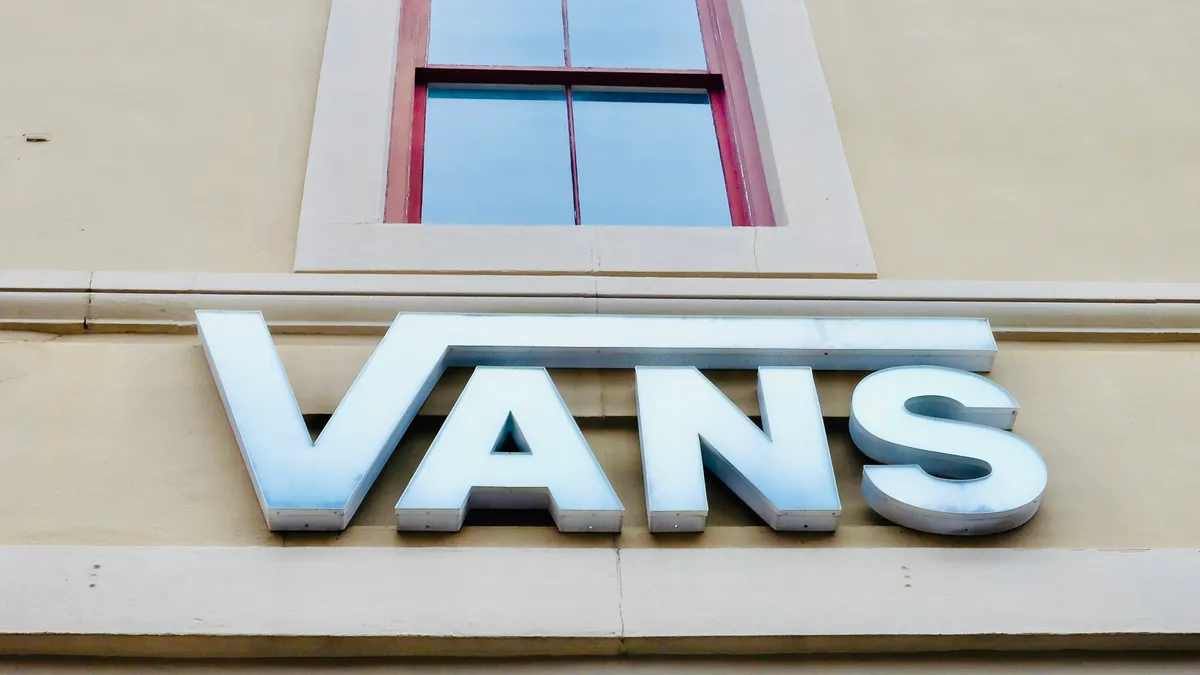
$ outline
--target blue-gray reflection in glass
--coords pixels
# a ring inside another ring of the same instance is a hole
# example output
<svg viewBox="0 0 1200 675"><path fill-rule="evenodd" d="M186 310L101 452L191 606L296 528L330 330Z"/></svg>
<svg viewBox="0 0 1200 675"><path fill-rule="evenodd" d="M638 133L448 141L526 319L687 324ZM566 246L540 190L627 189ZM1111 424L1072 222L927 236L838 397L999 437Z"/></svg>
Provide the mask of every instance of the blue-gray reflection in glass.
<svg viewBox="0 0 1200 675"><path fill-rule="evenodd" d="M575 215L565 88L514 88L430 86L428 91L422 199L422 222L426 224L467 225L574 225Z"/></svg>
<svg viewBox="0 0 1200 675"><path fill-rule="evenodd" d="M442 65L459 65L549 67L564 65L563 17L560 0L432 0L431 7L428 63Z"/></svg>
<svg viewBox="0 0 1200 675"><path fill-rule="evenodd" d="M877 371L863 379L853 393L850 426L851 438L862 452L885 466L864 466L862 489L869 506L888 520L912 529L938 534L963 535L989 534L1015 529L1032 518L1038 509L1049 476L1044 460L1029 442L1007 431L1013 428L1018 408L1015 399L1001 386L979 375L958 370L929 366L906 366Z"/></svg>
<svg viewBox="0 0 1200 675"><path fill-rule="evenodd" d="M684 70L706 70L707 66L696 0L568 0L568 13L571 65L577 67Z"/></svg>
<svg viewBox="0 0 1200 675"><path fill-rule="evenodd" d="M732 218L710 100L708 93L577 89L573 93L581 220L587 225L732 226Z"/></svg>

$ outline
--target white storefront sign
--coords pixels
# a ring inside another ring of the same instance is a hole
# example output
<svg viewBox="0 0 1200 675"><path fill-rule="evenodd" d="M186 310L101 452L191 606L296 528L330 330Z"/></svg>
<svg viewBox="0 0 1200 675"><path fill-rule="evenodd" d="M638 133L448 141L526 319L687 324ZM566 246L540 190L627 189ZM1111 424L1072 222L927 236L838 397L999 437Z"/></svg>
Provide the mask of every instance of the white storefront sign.
<svg viewBox="0 0 1200 675"><path fill-rule="evenodd" d="M1047 482L1047 466L1031 444L1011 433L1019 405L1005 389L976 373L989 371L998 348L986 320L927 318L794 318L403 314L398 317L317 439L313 443L263 317L255 311L198 311L197 318L202 342L269 527L273 530L343 530L446 367L475 366L475 371L396 506L399 530L458 531L469 508L549 508L560 531L617 532L622 527L623 507L545 368L634 368L645 491L651 532L703 531L707 512L703 469L708 468L775 530L834 530L841 508L812 370L874 370L854 389L849 432L860 451L881 464L864 467L862 486L868 505L893 523L941 534L985 534L1019 527L1035 515ZM756 369L762 421L760 430L697 369ZM510 436L520 452L498 452Z"/></svg>

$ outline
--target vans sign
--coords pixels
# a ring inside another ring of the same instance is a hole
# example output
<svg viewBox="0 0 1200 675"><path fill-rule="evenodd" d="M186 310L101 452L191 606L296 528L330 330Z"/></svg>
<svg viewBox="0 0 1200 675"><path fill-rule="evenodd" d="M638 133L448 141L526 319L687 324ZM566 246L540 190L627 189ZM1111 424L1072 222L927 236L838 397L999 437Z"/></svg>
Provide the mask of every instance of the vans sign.
<svg viewBox="0 0 1200 675"><path fill-rule="evenodd" d="M314 443L311 438L263 317L256 311L198 311L201 340L267 522L272 530L343 530L447 366L476 368L395 508L399 530L458 531L470 508L549 508L560 531L617 532L622 527L623 507L545 368L635 368L638 420L649 523L652 532L703 531L707 514L704 469L708 468L775 530L835 530L841 507L812 370L871 371L853 392L849 433L858 449L880 464L864 467L861 486L870 507L897 525L940 534L987 534L1019 527L1035 515L1047 482L1047 467L1033 445L1011 433L1019 405L1005 389L976 373L990 371L998 347L986 320L929 318L803 318L400 314ZM757 370L762 428L749 419L700 372L700 368ZM520 452L498 451L510 436Z"/></svg>

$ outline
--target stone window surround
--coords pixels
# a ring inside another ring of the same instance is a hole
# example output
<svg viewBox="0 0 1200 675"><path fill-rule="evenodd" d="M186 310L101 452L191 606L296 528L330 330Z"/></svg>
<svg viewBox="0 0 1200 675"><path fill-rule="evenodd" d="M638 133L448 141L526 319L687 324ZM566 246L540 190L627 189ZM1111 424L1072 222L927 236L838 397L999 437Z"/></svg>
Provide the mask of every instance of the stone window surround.
<svg viewBox="0 0 1200 675"><path fill-rule="evenodd" d="M778 227L733 228L491 226L487 225L429 226L383 222L401 5L402 0L332 0L303 198L294 269L298 272L457 273L596 275L834 277L875 277L876 268L804 3L759 0L749 16L742 0L729 0ZM772 133L787 137L787 143L772 143ZM782 147L805 149L801 152L774 152Z"/></svg>

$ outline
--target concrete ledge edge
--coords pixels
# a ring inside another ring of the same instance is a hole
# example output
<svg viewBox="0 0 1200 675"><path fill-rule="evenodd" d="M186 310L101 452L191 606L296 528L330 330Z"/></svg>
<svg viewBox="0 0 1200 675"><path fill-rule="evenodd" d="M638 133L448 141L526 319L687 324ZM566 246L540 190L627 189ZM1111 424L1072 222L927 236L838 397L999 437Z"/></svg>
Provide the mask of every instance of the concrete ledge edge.
<svg viewBox="0 0 1200 675"><path fill-rule="evenodd" d="M381 334L399 312L668 314L703 315L919 316L987 318L1000 339L1111 341L1200 341L1200 283L905 281L817 279L461 275L381 275L0 271L0 329L67 333L87 331L169 333L194 331L195 309L242 309L262 311L275 332Z"/></svg>
<svg viewBox="0 0 1200 675"><path fill-rule="evenodd" d="M749 655L977 651L1200 650L1200 590L1191 585L1197 549L1155 549L1138 551L891 548L781 549L357 548L0 546L0 654L15 656L148 656L182 658L222 658L456 656Z"/></svg>
<svg viewBox="0 0 1200 675"><path fill-rule="evenodd" d="M420 636L397 637L164 635L28 634L0 634L0 657L36 657L196 659L453 658L490 659L494 658L585 657L667 657L711 656L754 657L820 655L884 655L893 654L1006 652L1010 653L1089 652L1200 652L1200 634L1036 634L909 636L768 636L672 638L557 638L525 637L499 638Z"/></svg>

